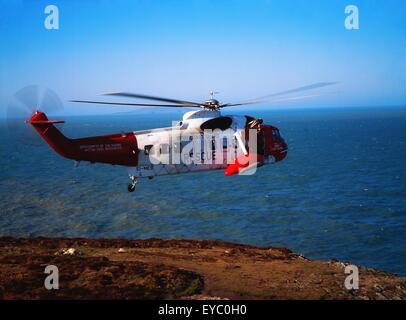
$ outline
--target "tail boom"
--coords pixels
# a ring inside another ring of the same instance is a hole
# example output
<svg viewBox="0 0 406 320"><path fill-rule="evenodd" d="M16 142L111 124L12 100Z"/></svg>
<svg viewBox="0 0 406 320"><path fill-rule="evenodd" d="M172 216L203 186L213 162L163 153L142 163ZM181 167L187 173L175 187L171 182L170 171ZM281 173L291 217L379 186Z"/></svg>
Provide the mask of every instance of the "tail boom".
<svg viewBox="0 0 406 320"><path fill-rule="evenodd" d="M28 121L53 150L63 157L78 161L88 161L92 163L104 163L127 166L137 166L138 162L138 151L137 140L133 132L122 134L115 134L75 139L70 139L63 135L53 124L64 122L60 120L49 120L43 112L36 112Z"/></svg>

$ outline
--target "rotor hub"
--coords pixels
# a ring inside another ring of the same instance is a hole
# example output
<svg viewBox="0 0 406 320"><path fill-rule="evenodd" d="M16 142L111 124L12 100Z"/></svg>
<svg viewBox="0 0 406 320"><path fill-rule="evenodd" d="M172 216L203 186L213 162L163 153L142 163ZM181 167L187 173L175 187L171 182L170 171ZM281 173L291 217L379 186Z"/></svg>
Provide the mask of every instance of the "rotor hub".
<svg viewBox="0 0 406 320"><path fill-rule="evenodd" d="M210 109L218 109L220 106L220 102L218 100L214 99L210 99L206 101L205 100L204 106Z"/></svg>

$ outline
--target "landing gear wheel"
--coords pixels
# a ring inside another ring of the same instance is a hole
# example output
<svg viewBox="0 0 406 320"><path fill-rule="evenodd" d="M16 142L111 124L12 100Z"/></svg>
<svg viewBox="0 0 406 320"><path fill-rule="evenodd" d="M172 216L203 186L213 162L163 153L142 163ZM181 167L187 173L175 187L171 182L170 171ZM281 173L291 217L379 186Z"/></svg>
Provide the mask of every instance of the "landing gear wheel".
<svg viewBox="0 0 406 320"><path fill-rule="evenodd" d="M137 178L135 176L131 175L129 175L131 182L128 186L128 192L134 192L137 184Z"/></svg>
<svg viewBox="0 0 406 320"><path fill-rule="evenodd" d="M136 187L136 186L137 185L132 183L128 185L128 192L134 192Z"/></svg>

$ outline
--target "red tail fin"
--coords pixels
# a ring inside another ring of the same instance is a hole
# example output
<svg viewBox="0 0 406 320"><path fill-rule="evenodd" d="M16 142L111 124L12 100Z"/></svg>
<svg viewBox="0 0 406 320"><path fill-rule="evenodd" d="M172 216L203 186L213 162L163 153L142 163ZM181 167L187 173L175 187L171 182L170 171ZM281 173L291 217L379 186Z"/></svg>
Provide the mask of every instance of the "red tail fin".
<svg viewBox="0 0 406 320"><path fill-rule="evenodd" d="M30 118L29 122L51 147L55 151L59 154L64 157L71 158L70 149L71 141L60 132L53 124L63 122L61 121L49 121L45 114L41 112L37 112Z"/></svg>
<svg viewBox="0 0 406 320"><path fill-rule="evenodd" d="M76 139L70 139L64 136L53 124L64 122L60 120L49 120L43 112L37 112L30 118L29 122L50 146L57 153L64 157L78 161L89 161L93 163L97 162L129 166L136 166L138 163L138 149L136 137L132 132L124 134L116 134Z"/></svg>

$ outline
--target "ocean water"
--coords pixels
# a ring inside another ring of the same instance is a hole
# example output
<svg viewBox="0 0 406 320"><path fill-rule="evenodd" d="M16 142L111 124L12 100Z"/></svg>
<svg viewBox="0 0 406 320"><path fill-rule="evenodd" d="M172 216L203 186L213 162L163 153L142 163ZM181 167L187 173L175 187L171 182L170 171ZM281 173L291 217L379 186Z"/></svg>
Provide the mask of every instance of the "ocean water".
<svg viewBox="0 0 406 320"><path fill-rule="evenodd" d="M216 239L266 246L270 245L287 247L310 258L319 259L335 258L404 275L406 269L406 109L396 108L341 108L343 109L270 111L250 110L250 114L263 118L265 122L278 126L289 146L289 154L283 162L260 168L255 176L226 177L219 171L160 177L150 180L140 180L136 192L128 193L126 189L129 181L126 169L118 166L82 164L75 168L72 162L57 155L44 143L32 145L23 144L7 135L3 121L0 126L1 134L0 235L27 236L102 237L146 238L150 237L175 238ZM69 117L63 129L68 136L75 137L165 126L181 117L180 112L166 113L155 111L109 116Z"/></svg>

